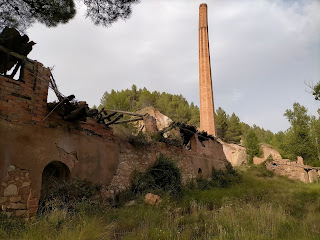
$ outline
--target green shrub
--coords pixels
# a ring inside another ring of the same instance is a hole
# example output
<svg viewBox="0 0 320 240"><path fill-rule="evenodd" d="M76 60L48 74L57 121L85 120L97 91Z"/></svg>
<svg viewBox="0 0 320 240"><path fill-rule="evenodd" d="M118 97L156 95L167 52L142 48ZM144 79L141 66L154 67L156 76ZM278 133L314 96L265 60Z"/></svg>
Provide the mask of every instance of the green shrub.
<svg viewBox="0 0 320 240"><path fill-rule="evenodd" d="M213 188L214 187L216 187L215 182L211 181L213 180L204 179L203 177L200 177L196 178L196 180L197 186L194 186L201 190L209 190Z"/></svg>
<svg viewBox="0 0 320 240"><path fill-rule="evenodd" d="M250 170L255 176L265 178L271 178L275 175L274 174L271 170L270 172L266 167L266 164L264 163L257 165L252 165Z"/></svg>
<svg viewBox="0 0 320 240"><path fill-rule="evenodd" d="M136 135L134 135L132 134L128 136L128 142L134 146L136 147L150 145L150 143L147 138L145 134L141 132L140 132Z"/></svg>
<svg viewBox="0 0 320 240"><path fill-rule="evenodd" d="M232 184L241 182L242 178L232 166L231 163L228 162L225 167L226 167L226 170L225 171L221 169L219 170L212 169L212 181L213 181L212 185L215 185L219 187L219 188L223 188L231 186Z"/></svg>
<svg viewBox="0 0 320 240"><path fill-rule="evenodd" d="M167 191L173 194L178 194L181 192L182 184L182 179L180 170L175 162L169 158L162 155L160 156L153 166L148 169L145 173L136 173L133 178L131 190L133 194L142 194L148 191L152 191L157 190Z"/></svg>
<svg viewBox="0 0 320 240"><path fill-rule="evenodd" d="M189 189L193 189L197 188L201 190L209 190L216 187L220 188L224 188L229 187L234 184L236 184L242 182L242 177L238 173L232 166L230 163L227 163L225 167L227 168L225 170L219 169L221 170L215 170L215 168L212 168L212 174L211 179L206 179L201 176L197 178L196 179L196 184L189 184L189 185L185 187Z"/></svg>

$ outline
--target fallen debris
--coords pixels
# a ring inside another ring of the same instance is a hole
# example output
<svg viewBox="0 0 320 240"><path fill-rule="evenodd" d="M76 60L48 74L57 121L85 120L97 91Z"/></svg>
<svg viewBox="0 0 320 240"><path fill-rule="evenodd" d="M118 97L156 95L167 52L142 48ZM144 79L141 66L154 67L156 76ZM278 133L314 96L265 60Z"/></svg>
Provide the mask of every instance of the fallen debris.
<svg viewBox="0 0 320 240"><path fill-rule="evenodd" d="M25 59L32 50L32 46L36 44L32 41L29 41L29 37L26 35L20 35L19 31L14 28L5 27L0 34L0 74L1 74L7 77L13 78L21 66L23 67ZM14 67L13 71L7 75L7 72L13 68Z"/></svg>

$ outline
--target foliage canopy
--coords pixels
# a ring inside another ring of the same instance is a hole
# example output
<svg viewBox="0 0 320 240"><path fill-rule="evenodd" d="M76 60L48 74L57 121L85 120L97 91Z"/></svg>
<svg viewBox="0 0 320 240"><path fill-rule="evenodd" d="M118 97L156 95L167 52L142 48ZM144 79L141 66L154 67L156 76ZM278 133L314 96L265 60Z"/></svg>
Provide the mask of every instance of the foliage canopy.
<svg viewBox="0 0 320 240"><path fill-rule="evenodd" d="M16 28L23 31L34 23L39 22L49 27L57 26L58 24L65 23L74 18L76 11L76 5L74 0L7 0L0 3L0 30L7 26ZM90 19L96 25L108 26L120 19L126 19L130 17L132 12L131 4L140 2L138 0L79 0L78 2L83 3L86 7L86 17Z"/></svg>

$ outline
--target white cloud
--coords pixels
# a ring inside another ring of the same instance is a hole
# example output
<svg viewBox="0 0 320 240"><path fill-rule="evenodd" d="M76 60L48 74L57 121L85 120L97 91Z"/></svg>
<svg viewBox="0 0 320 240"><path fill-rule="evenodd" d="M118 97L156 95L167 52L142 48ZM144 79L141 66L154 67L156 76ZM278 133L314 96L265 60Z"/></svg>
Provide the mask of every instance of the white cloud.
<svg viewBox="0 0 320 240"><path fill-rule="evenodd" d="M78 99L85 100L91 105L98 104L105 90L130 88L132 84L154 90L184 95L188 100L199 104L198 73L198 8L202 1L168 0L143 0L134 7L131 19L117 22L111 28L94 27L88 19L84 19L81 13L68 24L49 29L37 24L28 31L29 37L37 43L30 57L38 60L48 66L55 66L54 74L61 91L66 94L74 93ZM320 81L320 14L320 2L316 0L305 1L257 0L230 0L226 1L208 0L209 27L215 106L220 106L230 113L235 112L243 121L273 130L284 130L289 125L283 116L285 109L292 107L293 101L298 101L315 113L318 103L314 101L311 95L305 92L304 81Z"/></svg>

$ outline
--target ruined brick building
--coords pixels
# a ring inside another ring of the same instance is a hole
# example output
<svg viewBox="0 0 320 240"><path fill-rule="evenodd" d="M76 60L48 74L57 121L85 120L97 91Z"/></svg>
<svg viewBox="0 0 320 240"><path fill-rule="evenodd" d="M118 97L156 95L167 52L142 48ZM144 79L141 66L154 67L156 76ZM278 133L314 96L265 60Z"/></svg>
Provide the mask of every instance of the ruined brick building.
<svg viewBox="0 0 320 240"><path fill-rule="evenodd" d="M10 75L6 75L6 70L2 71L0 77L0 209L8 216L23 216L34 215L37 211L43 188L51 182L53 178L60 181L75 178L83 179L109 186L107 195L111 197L130 186L130 180L134 171L144 171L155 162L160 153L175 160L182 172L183 181L185 182L196 177L200 174L205 177L210 176L212 167L219 169L223 168L227 162L220 143L213 138L200 140L197 132L190 136L190 143L188 149L184 147L177 147L161 142L152 142L144 146L135 146L123 140L118 136L114 134L112 127L97 122L96 118L87 116L76 120L69 116L63 119L56 109L50 113L47 101L48 89L51 79L50 69L46 68L41 63L29 59L24 56L11 51L1 46L0 50L6 58L20 65L20 77L16 80ZM147 130L154 128L152 124L154 120L146 115L143 119ZM5 70L7 63L2 59L0 66Z"/></svg>

